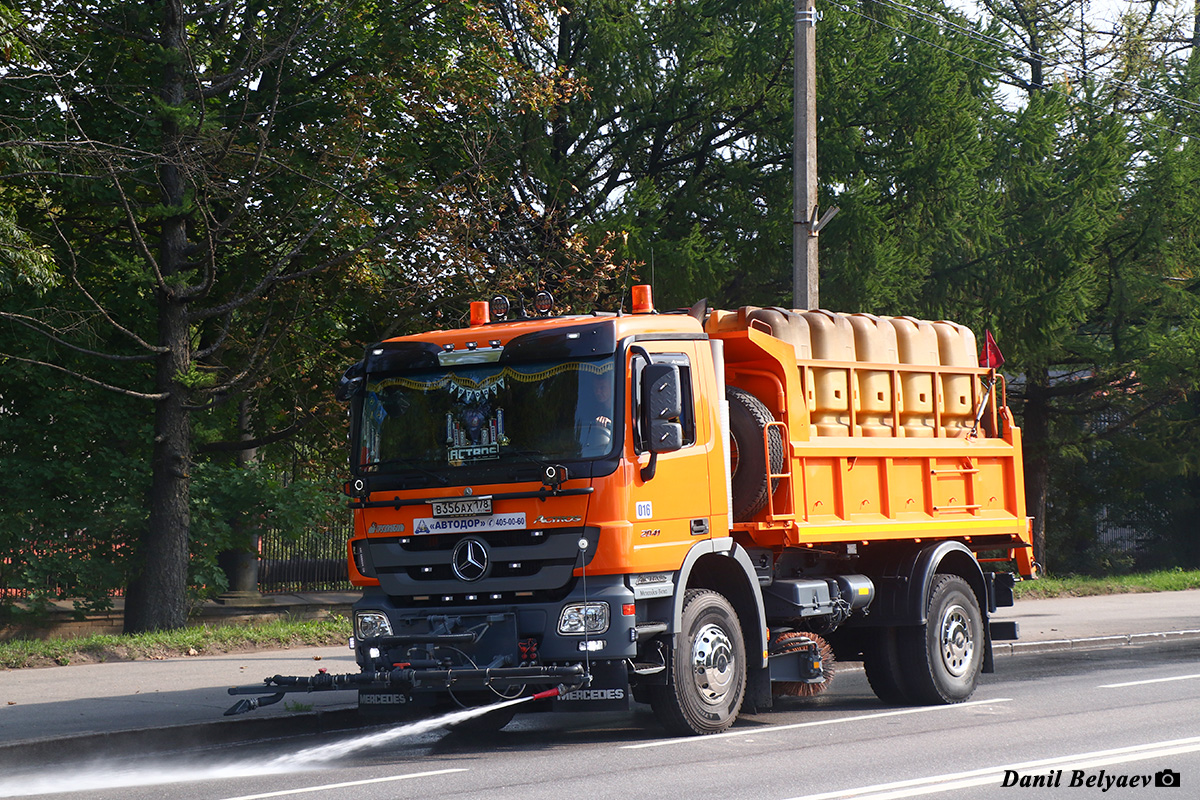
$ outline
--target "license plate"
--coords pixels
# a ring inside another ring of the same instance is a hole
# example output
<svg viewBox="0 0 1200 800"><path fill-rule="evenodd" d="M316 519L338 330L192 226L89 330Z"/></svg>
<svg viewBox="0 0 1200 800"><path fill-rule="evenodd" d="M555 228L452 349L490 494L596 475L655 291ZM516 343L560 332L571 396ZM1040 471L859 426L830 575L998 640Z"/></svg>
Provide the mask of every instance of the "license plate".
<svg viewBox="0 0 1200 800"><path fill-rule="evenodd" d="M492 497L481 497L450 500L432 501L432 515L436 518L492 515Z"/></svg>

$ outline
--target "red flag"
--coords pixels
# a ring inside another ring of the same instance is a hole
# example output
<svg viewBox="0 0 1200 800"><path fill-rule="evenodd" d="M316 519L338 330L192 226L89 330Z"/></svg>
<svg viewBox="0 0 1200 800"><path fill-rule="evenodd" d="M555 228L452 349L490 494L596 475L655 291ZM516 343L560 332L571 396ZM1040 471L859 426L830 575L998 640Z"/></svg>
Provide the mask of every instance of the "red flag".
<svg viewBox="0 0 1200 800"><path fill-rule="evenodd" d="M989 329L985 333L985 343L984 350L980 357L980 366L987 368L998 368L1004 364L1005 360Z"/></svg>

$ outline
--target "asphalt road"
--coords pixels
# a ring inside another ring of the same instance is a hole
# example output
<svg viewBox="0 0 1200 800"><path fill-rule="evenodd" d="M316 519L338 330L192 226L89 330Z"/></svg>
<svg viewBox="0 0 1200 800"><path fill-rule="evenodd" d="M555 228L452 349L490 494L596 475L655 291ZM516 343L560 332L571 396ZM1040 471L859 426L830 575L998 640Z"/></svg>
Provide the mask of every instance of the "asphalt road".
<svg viewBox="0 0 1200 800"><path fill-rule="evenodd" d="M175 800L247 800L280 797L368 800L403 798L518 798L522 800L719 798L900 798L942 793L955 798L1196 797L1200 792L1200 639L1122 648L1015 655L998 660L998 673L986 677L971 702L949 707L890 708L876 700L857 665L845 665L829 692L814 700L787 700L784 710L743 718L725 735L684 739L667 739L646 708L627 715L527 715L485 741L432 731L397 737L381 746L320 762L306 749L344 742L350 735L301 738L148 757L107 758L102 764L76 763L64 752L62 760L0 775L0 796L23 796L50 791L57 797L134 800L171 796ZM1178 780L1179 788L1154 788L1155 777Z"/></svg>

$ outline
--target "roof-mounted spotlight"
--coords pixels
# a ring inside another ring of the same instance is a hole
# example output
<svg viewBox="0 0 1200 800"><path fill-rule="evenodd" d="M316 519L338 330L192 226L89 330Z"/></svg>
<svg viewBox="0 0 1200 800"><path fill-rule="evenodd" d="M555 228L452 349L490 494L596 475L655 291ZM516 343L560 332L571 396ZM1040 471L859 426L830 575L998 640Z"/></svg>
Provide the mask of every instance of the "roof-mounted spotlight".
<svg viewBox="0 0 1200 800"><path fill-rule="evenodd" d="M510 310L511 306L510 302L506 296L498 295L491 298L490 305L491 315L498 319L502 319L506 318Z"/></svg>
<svg viewBox="0 0 1200 800"><path fill-rule="evenodd" d="M543 290L537 293L533 301L533 305L536 312L542 315L547 315L554 309L554 298L550 292Z"/></svg>

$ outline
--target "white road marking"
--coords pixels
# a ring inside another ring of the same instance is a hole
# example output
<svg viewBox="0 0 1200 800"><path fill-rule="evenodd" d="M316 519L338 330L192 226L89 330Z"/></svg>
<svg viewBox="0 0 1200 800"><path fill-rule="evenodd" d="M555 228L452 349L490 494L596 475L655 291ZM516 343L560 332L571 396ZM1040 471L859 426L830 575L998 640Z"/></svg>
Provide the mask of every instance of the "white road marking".
<svg viewBox="0 0 1200 800"><path fill-rule="evenodd" d="M1164 678L1135 681L1103 685L1097 688L1119 688L1177 681L1200 679L1200 674L1194 674L1192 675L1187 675Z"/></svg>
<svg viewBox="0 0 1200 800"><path fill-rule="evenodd" d="M469 771L464 768L457 768L408 774L322 785L265 793L226 798L224 800L261 800L265 798L271 798L343 788L383 783Z"/></svg>
<svg viewBox="0 0 1200 800"><path fill-rule="evenodd" d="M1061 768L1088 769L1200 751L1200 736L1185 739L1173 740L999 766L964 772L954 773L796 797L790 800L891 800L1001 783L1007 770L1023 772Z"/></svg>
<svg viewBox="0 0 1200 800"><path fill-rule="evenodd" d="M761 727L750 730L742 729L707 736L675 738L622 746L620 749L643 749L683 744L700 744L727 738L743 738L782 731L839 724L892 717L952 710L999 703L1011 702L1011 698L988 699L942 706L928 706L909 708L892 711L784 725Z"/></svg>

